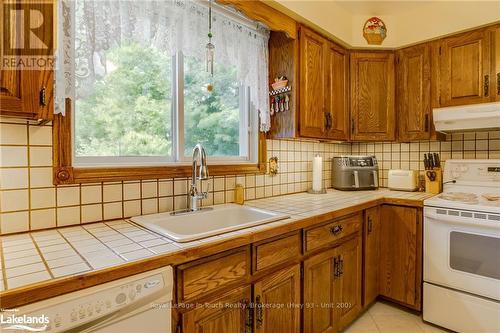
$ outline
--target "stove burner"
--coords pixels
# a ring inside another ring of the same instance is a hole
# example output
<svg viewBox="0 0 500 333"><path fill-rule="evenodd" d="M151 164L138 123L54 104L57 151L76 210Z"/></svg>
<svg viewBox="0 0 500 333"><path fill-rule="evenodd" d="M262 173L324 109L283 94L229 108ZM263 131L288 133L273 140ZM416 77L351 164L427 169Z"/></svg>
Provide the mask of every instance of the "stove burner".
<svg viewBox="0 0 500 333"><path fill-rule="evenodd" d="M448 192L440 195L440 198L446 200L452 201L461 202L469 204L476 204L479 202L478 197L476 194L463 192Z"/></svg>

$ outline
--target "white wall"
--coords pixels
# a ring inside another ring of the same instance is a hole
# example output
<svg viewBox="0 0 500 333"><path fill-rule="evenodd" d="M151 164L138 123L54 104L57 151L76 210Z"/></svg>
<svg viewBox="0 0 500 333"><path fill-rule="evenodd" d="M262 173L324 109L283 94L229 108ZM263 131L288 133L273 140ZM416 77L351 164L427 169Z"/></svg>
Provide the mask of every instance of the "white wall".
<svg viewBox="0 0 500 333"><path fill-rule="evenodd" d="M362 35L362 28L366 20L373 16L378 16L387 24L388 34L381 47L390 48L399 47L435 38L452 33L500 21L500 1L496 0L488 1L450 1L446 0L436 1L345 1L323 0L269 0L268 3L272 6L287 13L297 19L311 24L332 36L354 47L369 47Z"/></svg>

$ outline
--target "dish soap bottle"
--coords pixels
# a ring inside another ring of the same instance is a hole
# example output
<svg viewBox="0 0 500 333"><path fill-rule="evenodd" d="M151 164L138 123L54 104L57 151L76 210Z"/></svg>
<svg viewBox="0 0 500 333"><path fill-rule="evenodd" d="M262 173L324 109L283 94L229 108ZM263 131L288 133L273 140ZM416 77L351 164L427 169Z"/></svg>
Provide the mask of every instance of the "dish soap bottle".
<svg viewBox="0 0 500 333"><path fill-rule="evenodd" d="M234 197L236 205L237 204L243 205L244 203L244 188L242 184L236 184L234 192Z"/></svg>

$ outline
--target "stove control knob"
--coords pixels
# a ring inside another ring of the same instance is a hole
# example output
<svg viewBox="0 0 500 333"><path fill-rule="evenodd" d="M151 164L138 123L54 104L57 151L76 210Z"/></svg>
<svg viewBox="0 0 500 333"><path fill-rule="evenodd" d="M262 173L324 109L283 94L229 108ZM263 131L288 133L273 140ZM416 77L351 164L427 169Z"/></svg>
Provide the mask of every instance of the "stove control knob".
<svg viewBox="0 0 500 333"><path fill-rule="evenodd" d="M134 300L136 295L136 291L134 289L130 289L129 294L129 298L132 300Z"/></svg>
<svg viewBox="0 0 500 333"><path fill-rule="evenodd" d="M115 299L115 301L117 304L121 304L125 302L127 297L125 293L121 292L123 293L118 294Z"/></svg>
<svg viewBox="0 0 500 333"><path fill-rule="evenodd" d="M60 327L61 325L61 320L62 320L59 314L56 314L55 318L54 319L54 323L55 327Z"/></svg>
<svg viewBox="0 0 500 333"><path fill-rule="evenodd" d="M106 300L106 304L105 302L106 306L106 308L109 308L107 309L111 308L111 301L110 300Z"/></svg>
<svg viewBox="0 0 500 333"><path fill-rule="evenodd" d="M70 314L70 318L72 322L75 322L77 319L77 313L75 309L74 308Z"/></svg>

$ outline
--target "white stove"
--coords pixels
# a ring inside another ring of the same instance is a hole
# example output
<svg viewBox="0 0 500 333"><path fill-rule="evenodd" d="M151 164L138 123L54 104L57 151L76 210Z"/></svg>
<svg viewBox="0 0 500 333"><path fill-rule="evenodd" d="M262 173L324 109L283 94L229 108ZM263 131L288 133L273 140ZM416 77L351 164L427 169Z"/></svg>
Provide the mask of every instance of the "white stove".
<svg viewBox="0 0 500 333"><path fill-rule="evenodd" d="M458 332L500 332L500 160L449 160L445 163L443 193L424 201L424 276L423 315L425 320Z"/></svg>

